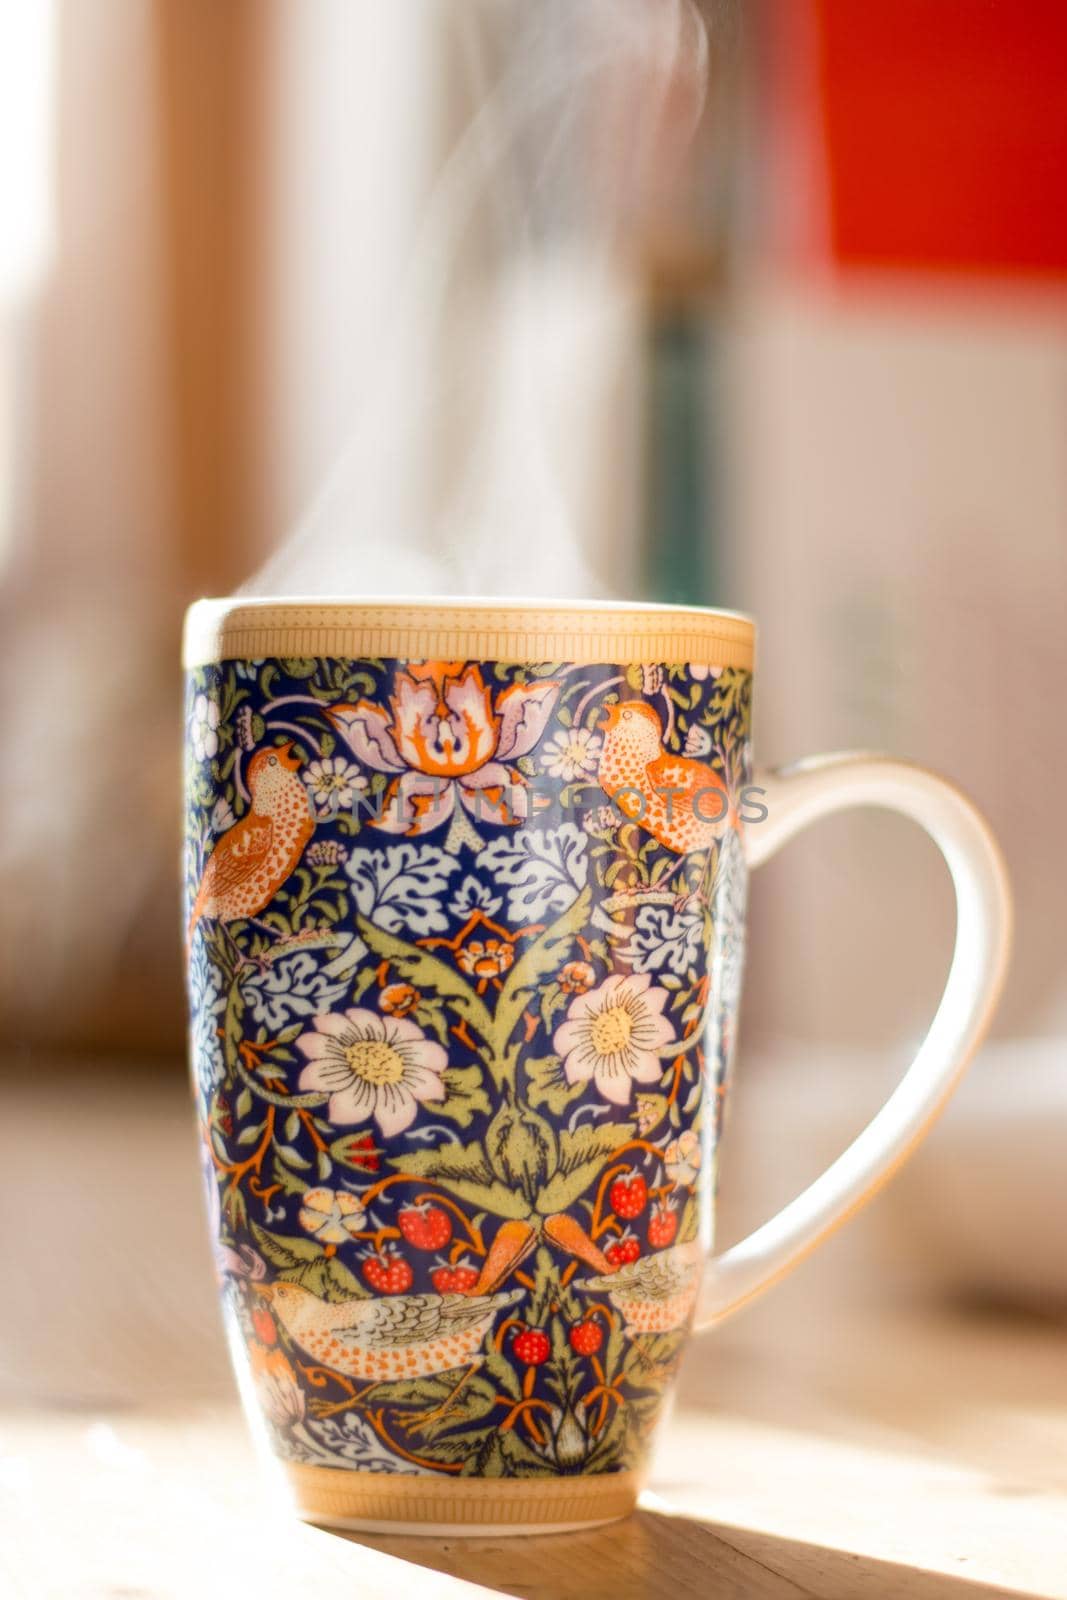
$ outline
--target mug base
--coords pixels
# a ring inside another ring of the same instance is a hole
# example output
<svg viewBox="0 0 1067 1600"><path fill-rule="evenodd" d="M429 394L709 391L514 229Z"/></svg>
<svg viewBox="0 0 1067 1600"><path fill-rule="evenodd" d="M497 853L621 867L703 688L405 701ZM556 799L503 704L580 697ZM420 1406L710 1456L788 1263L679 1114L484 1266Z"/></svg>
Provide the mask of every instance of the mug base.
<svg viewBox="0 0 1067 1600"><path fill-rule="evenodd" d="M285 1471L296 1512L304 1520L343 1531L426 1536L502 1536L574 1532L623 1519L634 1509L641 1486L638 1474L631 1472L569 1477L512 1479L445 1478L434 1474L395 1475L285 1463Z"/></svg>

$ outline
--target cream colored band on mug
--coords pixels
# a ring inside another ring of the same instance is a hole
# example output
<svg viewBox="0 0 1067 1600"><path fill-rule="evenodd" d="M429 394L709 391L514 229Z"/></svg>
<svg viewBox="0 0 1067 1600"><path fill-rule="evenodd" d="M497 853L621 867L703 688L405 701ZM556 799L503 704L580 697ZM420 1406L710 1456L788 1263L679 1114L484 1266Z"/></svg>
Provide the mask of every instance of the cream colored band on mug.
<svg viewBox="0 0 1067 1600"><path fill-rule="evenodd" d="M383 600L295 601L212 599L197 602L186 615L183 662L189 668L239 659L274 657L393 658L403 660L497 660L511 662L571 662L583 664L693 663L704 666L753 668L755 623L742 614L707 609L611 602L406 601Z"/></svg>

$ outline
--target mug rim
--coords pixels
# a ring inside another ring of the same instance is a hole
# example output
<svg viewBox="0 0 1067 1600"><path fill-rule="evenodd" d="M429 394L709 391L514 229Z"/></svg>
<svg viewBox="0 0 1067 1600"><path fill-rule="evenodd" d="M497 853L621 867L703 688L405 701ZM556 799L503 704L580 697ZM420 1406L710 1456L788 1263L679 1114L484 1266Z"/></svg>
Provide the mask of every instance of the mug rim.
<svg viewBox="0 0 1067 1600"><path fill-rule="evenodd" d="M245 597L238 596L198 599L186 613L182 658L186 669L260 657L383 657L414 660L449 659L630 664L691 662L710 667L753 667L756 631L755 619L740 611L645 601L425 596L320 597L316 596Z"/></svg>

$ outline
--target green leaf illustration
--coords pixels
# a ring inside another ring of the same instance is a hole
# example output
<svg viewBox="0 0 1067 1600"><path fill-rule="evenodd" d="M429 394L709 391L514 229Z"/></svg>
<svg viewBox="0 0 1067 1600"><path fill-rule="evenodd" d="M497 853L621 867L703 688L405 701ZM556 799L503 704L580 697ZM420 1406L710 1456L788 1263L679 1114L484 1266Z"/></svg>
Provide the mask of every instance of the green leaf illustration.
<svg viewBox="0 0 1067 1600"><path fill-rule="evenodd" d="M260 1253L275 1266L290 1269L298 1267L302 1264L323 1257L322 1247L313 1241L296 1238L282 1238L252 1221L250 1227Z"/></svg>
<svg viewBox="0 0 1067 1600"><path fill-rule="evenodd" d="M500 993L491 1026L491 1038L499 1056L503 1056L512 1032L525 1007L529 993L550 973L554 973L565 960L575 936L588 921L592 890L586 886L571 905L527 948L513 967Z"/></svg>
<svg viewBox="0 0 1067 1600"><path fill-rule="evenodd" d="M297 1177L276 1157L272 1166L272 1176L273 1182L280 1184L287 1194L303 1195L307 1186L303 1180Z"/></svg>
<svg viewBox="0 0 1067 1600"><path fill-rule="evenodd" d="M496 1179L480 1145L451 1145L416 1151L392 1159L391 1164L407 1174L432 1180L460 1199L504 1219L526 1219L531 1208L523 1195L510 1189Z"/></svg>
<svg viewBox="0 0 1067 1600"><path fill-rule="evenodd" d="M634 1128L632 1122L594 1125L585 1124L575 1129L562 1132L560 1136L558 1170L537 1196L537 1208L543 1215L567 1210L584 1192L598 1176L606 1159L633 1137Z"/></svg>
<svg viewBox="0 0 1067 1600"><path fill-rule="evenodd" d="M615 1466L626 1467L631 1464L631 1453L629 1435L631 1430L627 1407L618 1407L607 1426L598 1437L585 1462L584 1471L589 1472L601 1471Z"/></svg>
<svg viewBox="0 0 1067 1600"><path fill-rule="evenodd" d="M430 1424L423 1424L416 1418L410 1431L412 1436L420 1440L437 1442L441 1433L451 1433L458 1425L485 1420L494 1408L495 1394L491 1387L475 1379L466 1385L460 1398L449 1405L445 1413ZM408 1380L399 1399L420 1409L430 1410L438 1408L455 1390L455 1371L438 1379ZM471 1448L470 1435L466 1434L455 1443L466 1441L467 1449Z"/></svg>
<svg viewBox="0 0 1067 1600"><path fill-rule="evenodd" d="M276 1148L279 1154L289 1166L301 1170L310 1169L311 1163L302 1156L300 1152L290 1145L276 1141Z"/></svg>
<svg viewBox="0 0 1067 1600"><path fill-rule="evenodd" d="M475 1476L481 1478L490 1478L508 1476L508 1471L505 1463L501 1441L506 1436L501 1434L497 1428L486 1433L480 1446L468 1453L464 1462L461 1476Z"/></svg>
<svg viewBox="0 0 1067 1600"><path fill-rule="evenodd" d="M457 1436L433 1441L420 1447L420 1454L427 1459L443 1463L462 1462L466 1463L484 1444L496 1434L497 1428L479 1429L467 1431Z"/></svg>
<svg viewBox="0 0 1067 1600"><path fill-rule="evenodd" d="M525 1477L556 1477L556 1471L553 1465L534 1452L532 1448L519 1434L517 1428L499 1435L502 1441L502 1452L506 1475Z"/></svg>
<svg viewBox="0 0 1067 1600"><path fill-rule="evenodd" d="M486 1131L485 1147L490 1167L509 1189L519 1189L531 1204L538 1190L555 1170L558 1162L556 1137L549 1123L535 1112L521 1105L505 1103L497 1112Z"/></svg>
<svg viewBox="0 0 1067 1600"><path fill-rule="evenodd" d="M497 1348L495 1342L489 1341L485 1350L483 1370L497 1390L509 1395L517 1402L523 1397L520 1379L509 1356Z"/></svg>
<svg viewBox="0 0 1067 1600"><path fill-rule="evenodd" d="M485 1004L458 972L432 953L381 930L361 915L357 920L358 931L369 949L392 964L407 982L422 990L431 990L449 999L460 1015L486 1039L493 1033L493 1020Z"/></svg>
<svg viewBox="0 0 1067 1600"><path fill-rule="evenodd" d="M337 1256L323 1262L325 1270L324 1274L328 1297L334 1300L343 1301L354 1298L369 1298L370 1291Z"/></svg>
<svg viewBox="0 0 1067 1600"><path fill-rule="evenodd" d="M487 1114L491 1111L491 1103L482 1085L483 1072L481 1067L474 1065L466 1067L449 1067L441 1074L441 1081L447 1092L445 1102L433 1105L434 1112L456 1122L460 1127L467 1128L475 1116Z"/></svg>
<svg viewBox="0 0 1067 1600"><path fill-rule="evenodd" d="M583 1092L583 1083L571 1084L566 1080L559 1058L554 1055L525 1060L524 1065L526 1075L528 1100L532 1107L545 1107L553 1116L560 1116L566 1107Z"/></svg>
<svg viewBox="0 0 1067 1600"><path fill-rule="evenodd" d="M243 1038L243 1019L244 1005L237 980L233 979L228 996L223 1021L223 1049L227 1072L227 1082L232 1083L237 1070L239 1046Z"/></svg>
<svg viewBox="0 0 1067 1600"><path fill-rule="evenodd" d="M333 1141L328 1148L332 1160L352 1169L358 1173L366 1175L376 1170L375 1164L378 1153L374 1147L373 1136L369 1147L361 1141L367 1136L358 1132L345 1134Z"/></svg>

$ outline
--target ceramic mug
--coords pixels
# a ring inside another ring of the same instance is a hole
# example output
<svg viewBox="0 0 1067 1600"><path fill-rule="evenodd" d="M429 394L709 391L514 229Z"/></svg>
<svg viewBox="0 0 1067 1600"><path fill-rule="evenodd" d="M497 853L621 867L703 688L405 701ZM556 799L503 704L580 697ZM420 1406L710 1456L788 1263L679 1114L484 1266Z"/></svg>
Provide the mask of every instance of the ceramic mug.
<svg viewBox="0 0 1067 1600"><path fill-rule="evenodd" d="M767 777L752 774L749 735L755 626L740 614L638 605L479 602L201 601L187 617L186 893L191 1052L223 1304L244 1395L306 1518L348 1528L514 1532L582 1527L625 1515L636 1503L657 1421L690 1332L716 1322L775 1280L876 1189L927 1128L983 1034L1001 988L1009 940L1009 898L999 851L979 815L952 786L922 769L873 756L825 757ZM813 819L853 805L886 806L916 819L941 847L956 887L959 929L947 988L929 1033L903 1083L859 1138L808 1190L740 1245L711 1256L716 1155L740 988L747 872Z"/></svg>

